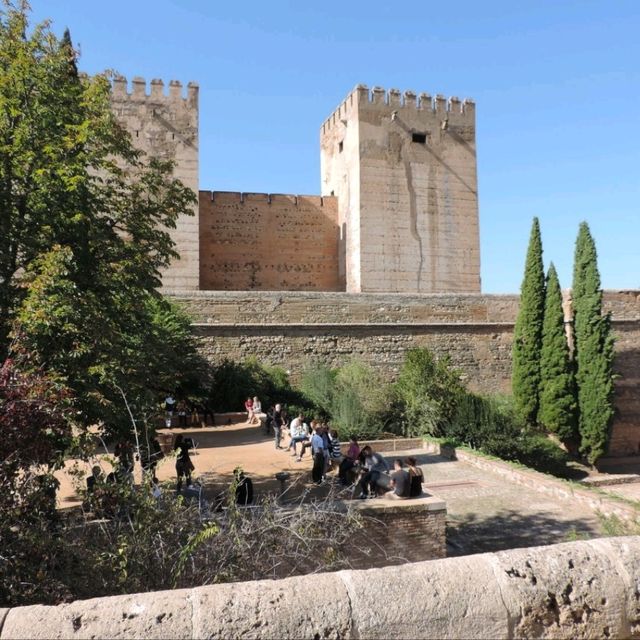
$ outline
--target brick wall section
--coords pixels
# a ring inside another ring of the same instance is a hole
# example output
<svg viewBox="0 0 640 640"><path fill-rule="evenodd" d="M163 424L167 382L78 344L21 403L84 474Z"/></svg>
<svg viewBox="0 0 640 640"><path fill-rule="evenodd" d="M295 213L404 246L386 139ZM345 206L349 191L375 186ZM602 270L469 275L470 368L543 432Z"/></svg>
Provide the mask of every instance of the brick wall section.
<svg viewBox="0 0 640 640"><path fill-rule="evenodd" d="M335 367L355 356L369 363L391 378L397 375L406 351L415 346L428 347L437 354L450 356L453 365L461 369L464 379L471 389L490 393L510 391L512 333L518 305L518 297L513 295L454 294L446 295L261 292L175 293L173 298L182 303L193 318L203 353L214 363L226 357L241 361L252 355L264 362L281 366L290 371L294 380L309 362L320 359ZM640 291L606 291L605 310L612 312L614 332L616 336L616 414L610 449L612 455L637 454L640 450Z"/></svg>
<svg viewBox="0 0 640 640"><path fill-rule="evenodd" d="M279 195L201 191L199 195L200 223L200 290L247 290L338 291L344 288L338 274L338 252L339 232L337 224L337 200L332 197Z"/></svg>
<svg viewBox="0 0 640 640"><path fill-rule="evenodd" d="M349 555L353 568L360 569L393 565L442 558L446 556L446 507L444 502L432 496L415 499L395 501L380 499L358 502L354 505L364 519L364 528L356 533L350 545Z"/></svg>

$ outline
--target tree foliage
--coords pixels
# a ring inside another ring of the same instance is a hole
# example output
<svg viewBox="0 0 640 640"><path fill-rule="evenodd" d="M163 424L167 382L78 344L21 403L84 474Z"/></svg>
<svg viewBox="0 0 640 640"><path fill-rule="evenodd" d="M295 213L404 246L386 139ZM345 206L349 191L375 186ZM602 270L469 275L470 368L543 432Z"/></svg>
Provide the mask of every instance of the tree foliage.
<svg viewBox="0 0 640 640"><path fill-rule="evenodd" d="M525 422L530 425L535 425L537 417L539 402L540 363L545 292L545 281L542 257L542 244L538 219L534 218L527 252L524 277L521 289L519 310L514 330L513 349L512 387L517 410Z"/></svg>
<svg viewBox="0 0 640 640"><path fill-rule="evenodd" d="M195 347L188 317L177 307L157 296L143 292L133 299L122 292L116 284L99 297L91 289L81 290L77 283L77 272L81 268L71 247L55 246L52 250L34 260L24 280L27 295L17 313L12 350L24 354L38 367L44 367L62 380L75 393L78 415L85 424L105 423L111 432L127 433L130 429L130 419L124 405L123 392L139 418L153 411L162 393L179 392L182 396L197 392L199 378L203 377L205 366Z"/></svg>
<svg viewBox="0 0 640 640"><path fill-rule="evenodd" d="M576 243L573 280L574 337L575 341L574 351L578 397L580 449L592 465L607 451L610 426L614 415L613 400L614 389L612 372L614 339L611 332L609 315L602 315L602 294L598 269L596 248L587 223L583 222L580 226Z"/></svg>
<svg viewBox="0 0 640 640"><path fill-rule="evenodd" d="M540 402L538 421L547 430L555 434L564 442L573 445L577 435L577 409L576 392L573 368L566 335L562 302L562 295L558 278L554 265L551 263L547 278L545 307L543 327L540 372Z"/></svg>
<svg viewBox="0 0 640 640"><path fill-rule="evenodd" d="M171 163L148 158L133 148L129 135L121 128L110 107L110 83L108 73L81 79L77 73L77 57L68 34L59 40L45 23L30 28L26 3L17 6L6 5L0 16L0 246L0 349L6 353L9 325L24 295L20 276L56 246L71 248L76 268L70 276L79 293L99 300L114 298L113 286L121 298L135 299L159 286L159 273L176 255L169 233L179 215L188 214L196 196L171 175Z"/></svg>

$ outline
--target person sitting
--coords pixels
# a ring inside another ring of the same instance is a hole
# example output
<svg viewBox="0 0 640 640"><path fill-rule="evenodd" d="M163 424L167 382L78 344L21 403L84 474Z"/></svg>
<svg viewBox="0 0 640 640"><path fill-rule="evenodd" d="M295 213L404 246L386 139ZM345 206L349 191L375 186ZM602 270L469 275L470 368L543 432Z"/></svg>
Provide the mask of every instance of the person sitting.
<svg viewBox="0 0 640 640"><path fill-rule="evenodd" d="M290 439L291 437L288 449L293 450L293 456L296 457L297 455L296 447L298 443L302 444L309 439L308 430L308 426L304 422L304 418L302 414L299 414L296 418L292 420L290 427Z"/></svg>
<svg viewBox="0 0 640 640"><path fill-rule="evenodd" d="M244 404L245 410L247 413L247 423L252 425L254 416L253 407L253 401L252 397L248 396Z"/></svg>
<svg viewBox="0 0 640 640"><path fill-rule="evenodd" d="M360 448L356 437L352 436L350 439L350 444L346 455L340 463L339 470L339 478L342 485L346 486L350 483L348 477L350 472L358 463L358 458L360 454Z"/></svg>
<svg viewBox="0 0 640 640"><path fill-rule="evenodd" d="M250 424L254 424L260 427L262 416L263 416L261 402L256 395L253 399L253 405L252 407L253 417Z"/></svg>
<svg viewBox="0 0 640 640"><path fill-rule="evenodd" d="M242 468L238 467L234 470L234 476L236 484L235 495L236 503L241 506L246 506L252 504L254 499L253 492L253 484L251 479L244 474Z"/></svg>
<svg viewBox="0 0 640 640"><path fill-rule="evenodd" d="M417 465L417 461L415 457L408 457L407 460L409 479L410 483L409 490L409 497L413 498L421 496L423 492L422 485L424 478L422 469Z"/></svg>
<svg viewBox="0 0 640 640"><path fill-rule="evenodd" d="M405 499L409 497L410 482L409 477L409 473L404 468L404 463L400 458L394 460L394 470L391 476L390 482L391 490L385 493L385 498L392 499Z"/></svg>
<svg viewBox="0 0 640 640"><path fill-rule="evenodd" d="M310 424L310 434L305 441L301 443L300 455L298 457L296 461L300 461L304 455L307 449L311 449L311 438L317 431L319 424L316 420L312 420Z"/></svg>
<svg viewBox="0 0 640 640"><path fill-rule="evenodd" d="M364 458L364 467L366 471L360 482L361 490L360 498L374 497L380 489L386 489L388 485L388 477L389 465L382 455L373 451L371 447L367 445L362 450L361 454Z"/></svg>

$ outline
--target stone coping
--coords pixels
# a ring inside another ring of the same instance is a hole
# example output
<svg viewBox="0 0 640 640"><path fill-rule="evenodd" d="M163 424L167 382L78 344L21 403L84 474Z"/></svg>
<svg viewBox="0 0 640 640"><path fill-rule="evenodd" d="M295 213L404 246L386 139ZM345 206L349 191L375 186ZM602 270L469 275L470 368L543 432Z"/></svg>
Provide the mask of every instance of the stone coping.
<svg viewBox="0 0 640 640"><path fill-rule="evenodd" d="M637 582L640 571L640 536L583 541L428 561L370 570L352 570L287 578L99 598L54 606L35 605L0 611L0 640L28 638L66 639L101 638L182 638L253 638L394 639L407 638L638 638L640 634Z"/></svg>
<svg viewBox="0 0 640 640"><path fill-rule="evenodd" d="M399 512L418 512L427 511L431 512L446 511L446 502L443 500L431 494L424 493L422 496L410 499L389 499L382 497L363 500L355 499L350 502L349 506L359 511L392 513Z"/></svg>

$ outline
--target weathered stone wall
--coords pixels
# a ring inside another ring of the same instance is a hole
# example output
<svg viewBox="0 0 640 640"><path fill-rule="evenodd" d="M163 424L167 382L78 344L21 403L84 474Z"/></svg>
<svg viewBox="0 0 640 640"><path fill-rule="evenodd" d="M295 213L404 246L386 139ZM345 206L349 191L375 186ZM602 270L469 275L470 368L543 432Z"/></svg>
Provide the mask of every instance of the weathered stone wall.
<svg viewBox="0 0 640 640"><path fill-rule="evenodd" d="M175 299L183 303L193 318L203 353L214 363L228 357L239 361L253 355L264 362L281 366L290 371L294 380L311 360L321 360L335 367L355 357L365 360L391 378L397 374L407 350L416 346L426 346L439 355L450 355L453 365L461 369L466 382L471 389L490 393L510 391L512 333L518 306L518 296L470 294L444 295L257 292L252 294L238 292L210 293L174 292ZM616 414L610 449L612 455L637 454L640 447L640 291L607 291L605 295L605 310L612 312L616 344Z"/></svg>
<svg viewBox="0 0 640 640"><path fill-rule="evenodd" d="M337 220L337 199L330 197L200 191L200 290L235 290L339 291L344 289L344 282L340 280L338 263L339 230Z"/></svg>
<svg viewBox="0 0 640 640"><path fill-rule="evenodd" d="M475 139L475 104L471 101L460 102L457 98L446 99L422 94L418 97L413 93L358 86L323 124L321 130L321 156L322 194L335 194L339 200L339 219L345 251L347 291L355 292L480 292L480 263Z"/></svg>
<svg viewBox="0 0 640 640"><path fill-rule="evenodd" d="M183 90L180 81L170 81L169 94L165 96L163 82L155 79L151 81L148 96L145 79L135 77L132 82L132 90L128 94L126 78L116 78L113 83L111 100L114 113L131 135L134 146L155 157L171 160L176 163L174 174L179 179L197 195L198 189L198 85L189 82L186 99L182 94ZM167 288L199 289L199 274L198 209L196 203L193 216L183 216L178 219L175 229L170 231L180 257L163 273L163 286Z"/></svg>
<svg viewBox="0 0 640 640"><path fill-rule="evenodd" d="M346 571L271 581L249 582L94 599L51 607L37 606L0 610L0 639L39 638L289 638L386 638L640 638L640 538L628 537L585 541L438 560L365 571Z"/></svg>

